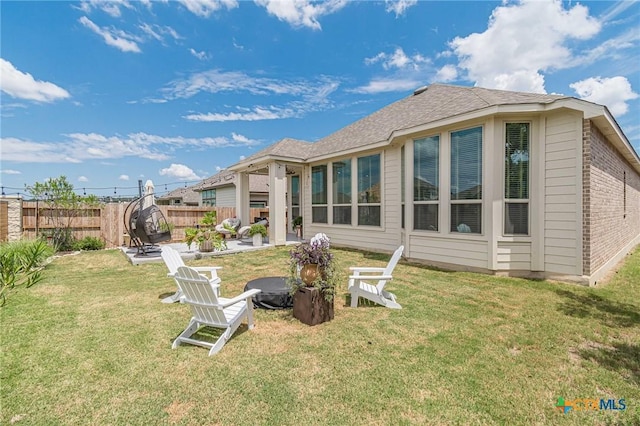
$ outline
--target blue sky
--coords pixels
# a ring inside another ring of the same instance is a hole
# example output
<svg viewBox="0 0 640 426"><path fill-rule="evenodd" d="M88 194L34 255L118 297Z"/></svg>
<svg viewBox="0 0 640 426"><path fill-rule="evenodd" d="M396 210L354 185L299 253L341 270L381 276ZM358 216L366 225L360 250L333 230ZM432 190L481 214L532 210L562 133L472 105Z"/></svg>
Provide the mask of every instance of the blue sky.
<svg viewBox="0 0 640 426"><path fill-rule="evenodd" d="M413 92L418 87L436 82L460 85L568 95L607 105L636 150L640 151L640 2L631 1L562 2L556 1L405 1L215 0L148 1L0 2L1 26L1 184L6 194L24 193L24 186L65 174L78 190L99 195L136 195L138 180L152 179L160 193L204 179L286 136L313 142Z"/></svg>

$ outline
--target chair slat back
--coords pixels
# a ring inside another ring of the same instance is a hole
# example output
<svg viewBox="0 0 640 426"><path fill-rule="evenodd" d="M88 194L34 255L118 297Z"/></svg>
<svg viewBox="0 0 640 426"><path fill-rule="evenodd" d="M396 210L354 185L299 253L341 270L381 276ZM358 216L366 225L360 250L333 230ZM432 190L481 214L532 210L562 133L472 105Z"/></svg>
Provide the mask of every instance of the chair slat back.
<svg viewBox="0 0 640 426"><path fill-rule="evenodd" d="M164 246L161 252L161 256L165 263L171 274L175 274L180 266L184 266L184 263L178 251L168 246Z"/></svg>
<svg viewBox="0 0 640 426"><path fill-rule="evenodd" d="M404 248L405 247L401 245L394 253L384 271L383 275L391 276L394 270L402 255ZM379 280L377 286L378 291L381 292L386 284L388 280Z"/></svg>
<svg viewBox="0 0 640 426"><path fill-rule="evenodd" d="M220 305L215 290L207 278L191 268L184 266L179 266L175 278L184 295L184 303L189 304L192 310L193 317L198 321L206 324L215 325L226 325L227 321L223 309Z"/></svg>

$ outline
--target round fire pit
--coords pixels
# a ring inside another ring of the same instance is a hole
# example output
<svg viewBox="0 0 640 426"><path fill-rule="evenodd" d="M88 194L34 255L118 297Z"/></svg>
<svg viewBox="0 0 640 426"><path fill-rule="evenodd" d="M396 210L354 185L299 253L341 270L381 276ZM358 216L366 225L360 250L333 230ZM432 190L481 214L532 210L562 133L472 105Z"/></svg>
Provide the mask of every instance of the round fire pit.
<svg viewBox="0 0 640 426"><path fill-rule="evenodd" d="M262 292L252 297L253 303L256 308L270 309L274 310L292 308L293 304L293 299L290 293L290 288L286 282L286 277L267 277L251 280L246 284L244 291L255 289L260 289Z"/></svg>

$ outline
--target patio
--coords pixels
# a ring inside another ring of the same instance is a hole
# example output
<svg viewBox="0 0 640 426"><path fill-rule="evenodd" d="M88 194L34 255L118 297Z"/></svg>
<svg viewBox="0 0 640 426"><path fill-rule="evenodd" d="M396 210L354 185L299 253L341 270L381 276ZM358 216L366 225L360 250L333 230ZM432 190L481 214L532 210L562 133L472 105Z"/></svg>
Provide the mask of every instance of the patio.
<svg viewBox="0 0 640 426"><path fill-rule="evenodd" d="M253 246L252 238L239 239L231 238L226 240L227 246L227 250L220 252L200 252L197 248L197 244L192 244L191 249L184 242L176 242L158 245L161 247L166 245L171 247L178 251L184 260L191 260L212 257L222 256L244 252L262 250L274 247L274 245L269 243L269 238L266 237L262 246ZM130 263L135 265L158 262L163 262L159 250L155 250L145 254L140 254L137 247L133 246L132 247L122 246L120 248L127 257ZM299 238L295 234L289 233L286 237L286 245L294 245L304 240Z"/></svg>

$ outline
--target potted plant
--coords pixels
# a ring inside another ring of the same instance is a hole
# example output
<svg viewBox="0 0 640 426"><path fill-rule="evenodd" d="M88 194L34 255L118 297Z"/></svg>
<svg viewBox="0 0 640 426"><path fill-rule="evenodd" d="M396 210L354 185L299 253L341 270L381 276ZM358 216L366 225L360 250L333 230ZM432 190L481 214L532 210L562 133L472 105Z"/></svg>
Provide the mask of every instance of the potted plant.
<svg viewBox="0 0 640 426"><path fill-rule="evenodd" d="M292 288L292 293L296 293L301 287L314 287L320 290L324 296L325 300L329 302L333 301L338 280L336 274L333 254L330 249L330 240L325 234L320 233L312 238L310 242L300 244L290 251L289 276L288 281Z"/></svg>
<svg viewBox="0 0 640 426"><path fill-rule="evenodd" d="M198 234L199 248L200 252L222 251L227 249L226 243L221 234L220 234L214 230L208 229L201 229Z"/></svg>
<svg viewBox="0 0 640 426"><path fill-rule="evenodd" d="M262 246L263 242L263 238L267 236L267 228L262 224L256 223L252 224L247 234L252 237L254 246Z"/></svg>
<svg viewBox="0 0 640 426"><path fill-rule="evenodd" d="M191 250L191 246L196 239L197 239L199 231L198 229L189 227L185 229L185 237L184 241L188 246L188 250L190 251Z"/></svg>
<svg viewBox="0 0 640 426"><path fill-rule="evenodd" d="M302 216L298 216L293 219L292 224L298 238L302 238Z"/></svg>

